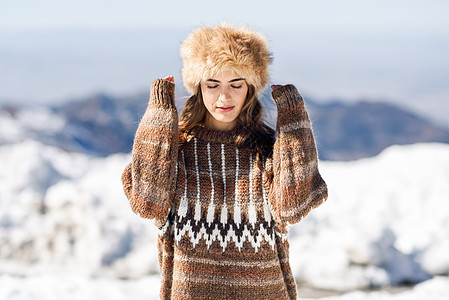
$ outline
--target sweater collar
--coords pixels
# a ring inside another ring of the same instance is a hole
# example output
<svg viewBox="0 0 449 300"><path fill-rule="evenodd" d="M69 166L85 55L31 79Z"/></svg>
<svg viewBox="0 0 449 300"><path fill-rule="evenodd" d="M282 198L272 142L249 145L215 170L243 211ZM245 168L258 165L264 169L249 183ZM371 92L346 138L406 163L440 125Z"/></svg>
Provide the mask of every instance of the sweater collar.
<svg viewBox="0 0 449 300"><path fill-rule="evenodd" d="M208 129L202 126L197 126L191 130L192 139L194 137L202 140L206 142L213 142L227 144L234 144L237 136L241 133L242 129L237 127L231 130L227 131L220 131L216 130Z"/></svg>

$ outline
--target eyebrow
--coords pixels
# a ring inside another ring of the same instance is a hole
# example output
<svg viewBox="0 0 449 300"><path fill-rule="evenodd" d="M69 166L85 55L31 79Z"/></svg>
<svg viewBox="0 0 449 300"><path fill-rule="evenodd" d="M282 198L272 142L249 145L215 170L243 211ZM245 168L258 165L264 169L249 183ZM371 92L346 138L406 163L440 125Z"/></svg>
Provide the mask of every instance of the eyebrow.
<svg viewBox="0 0 449 300"><path fill-rule="evenodd" d="M230 82L234 82L238 81L245 80L244 78L236 78L229 81ZM206 81L216 82L218 83L222 83L218 80L214 79L207 79Z"/></svg>

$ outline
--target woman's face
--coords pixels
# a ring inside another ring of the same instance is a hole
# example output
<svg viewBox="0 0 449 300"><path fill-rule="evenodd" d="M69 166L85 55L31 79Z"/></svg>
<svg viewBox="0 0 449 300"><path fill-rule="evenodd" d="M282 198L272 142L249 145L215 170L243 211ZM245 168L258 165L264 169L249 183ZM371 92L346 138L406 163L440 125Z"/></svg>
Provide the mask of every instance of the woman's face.
<svg viewBox="0 0 449 300"><path fill-rule="evenodd" d="M201 83L201 91L204 104L207 110L206 117L205 126L210 129L223 131L233 129L237 123L237 118L244 104L246 97L247 97L248 87L245 79L239 76L233 71L225 71L220 74L208 79Z"/></svg>

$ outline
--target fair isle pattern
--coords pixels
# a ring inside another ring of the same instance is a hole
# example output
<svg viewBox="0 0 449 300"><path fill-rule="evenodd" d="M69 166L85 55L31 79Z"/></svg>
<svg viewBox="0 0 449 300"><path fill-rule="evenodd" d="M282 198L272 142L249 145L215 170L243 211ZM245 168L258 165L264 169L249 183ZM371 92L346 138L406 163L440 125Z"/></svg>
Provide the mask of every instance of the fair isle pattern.
<svg viewBox="0 0 449 300"><path fill-rule="evenodd" d="M191 243L193 248L202 240L206 243L208 250L214 241L218 241L224 252L229 242L233 242L236 248L241 250L245 242L249 243L256 253L264 241L270 245L273 251L275 244L275 225L265 207L264 208L264 218L258 217L253 199L253 162L252 153L249 154L250 159L249 170L249 186L247 191L239 191L239 187L238 183L239 177L239 155L238 148L235 148L236 170L235 201L233 218L228 215L226 200L226 193L221 194L221 198L219 203L214 204L215 196L214 174L212 165L211 154L211 143L206 143L207 154L207 158L210 183L210 192L211 196L207 207L207 211L201 211L201 205L198 200L200 196L197 193L194 216L193 220L186 216L189 209L187 198L187 188L189 185L187 178L187 171L185 168L185 156L184 151L180 151L184 170L184 193L180 200L179 206L176 212L172 212L170 217L171 221L170 227L172 228L175 240L178 244L185 235ZM220 143L221 161L220 172L222 179L224 190L226 192L226 164L225 145ZM198 170L198 140L194 137L194 154L195 160L196 186L198 187L200 180L200 176ZM249 202L246 206L246 216L242 224L241 211L241 207L239 195L243 193L249 196ZM215 213L216 204L221 206L220 214ZM168 224L160 233L162 235L164 234ZM263 199L266 199L267 195L263 194ZM279 236L283 236L280 232Z"/></svg>
<svg viewBox="0 0 449 300"><path fill-rule="evenodd" d="M198 163L197 144L197 139L194 139L194 143L195 163L196 179L197 191L197 200L195 206L195 216L194 218L197 225L199 220L200 220L201 214L200 191L200 187L199 170Z"/></svg>
<svg viewBox="0 0 449 300"><path fill-rule="evenodd" d="M148 108L137 130L133 148L132 162L126 167L122 175L123 187L132 209L143 218L153 219L159 230L158 244L160 269L162 278L160 299L297 299L296 287L289 263L287 226L298 222L314 208L321 204L327 197L327 186L319 174L316 149L310 123L302 98L293 86L285 86L274 91L272 95L279 112L272 156L261 158L261 170L251 148L237 148L234 141L238 129L227 132L218 132L199 127L193 131L192 139L180 145L178 138L177 112L174 102L174 84L164 80L156 80L152 86Z"/></svg>
<svg viewBox="0 0 449 300"><path fill-rule="evenodd" d="M228 212L226 200L226 193L224 193L223 198L223 204L221 212L221 217L220 221L222 225L228 224L227 223L227 216ZM221 144L221 153L222 167L222 171L223 183L224 191L226 191L226 182L225 161L224 144Z"/></svg>
<svg viewBox="0 0 449 300"><path fill-rule="evenodd" d="M266 222L270 223L272 219L272 218L269 206L264 184L263 183L262 185L263 204L263 211ZM262 173L262 182L265 183L266 180L265 173Z"/></svg>
<svg viewBox="0 0 449 300"><path fill-rule="evenodd" d="M207 147L208 159L209 169L211 184L211 198L209 206L207 213L207 222L209 226L213 222L215 210L215 207L213 202L214 200L214 193L215 195L214 186L213 175L212 170L212 166L210 154L210 143L207 143Z"/></svg>
<svg viewBox="0 0 449 300"><path fill-rule="evenodd" d="M179 205L178 212L181 222L182 220L182 219L186 217L188 207L187 196L187 191L188 187L187 184L187 180L185 181L184 190L184 194ZM185 164L185 156L183 151L181 151L182 160L184 173L184 177L187 178L187 176Z"/></svg>
<svg viewBox="0 0 449 300"><path fill-rule="evenodd" d="M256 211L253 200L253 155L254 154L250 153L250 163L249 182L249 198L250 200L248 208L248 214L249 222L252 226L254 230L255 227L256 221Z"/></svg>
<svg viewBox="0 0 449 300"><path fill-rule="evenodd" d="M235 193L234 212L234 221L237 227L238 228L239 228L241 221L241 214L240 205L238 199L238 195L239 193L238 188L239 168L239 156L238 147L234 150L236 151L235 164L236 165L235 170Z"/></svg>

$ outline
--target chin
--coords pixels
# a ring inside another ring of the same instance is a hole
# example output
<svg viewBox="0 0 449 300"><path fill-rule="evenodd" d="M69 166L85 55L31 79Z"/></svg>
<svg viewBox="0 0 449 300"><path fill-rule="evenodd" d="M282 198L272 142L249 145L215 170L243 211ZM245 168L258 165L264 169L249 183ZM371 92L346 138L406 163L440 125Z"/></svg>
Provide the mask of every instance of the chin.
<svg viewBox="0 0 449 300"><path fill-rule="evenodd" d="M221 123L233 123L236 119L238 117L234 117L228 116L219 115L216 117L214 117L215 120Z"/></svg>

